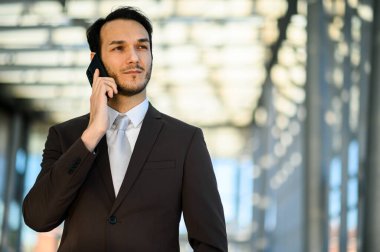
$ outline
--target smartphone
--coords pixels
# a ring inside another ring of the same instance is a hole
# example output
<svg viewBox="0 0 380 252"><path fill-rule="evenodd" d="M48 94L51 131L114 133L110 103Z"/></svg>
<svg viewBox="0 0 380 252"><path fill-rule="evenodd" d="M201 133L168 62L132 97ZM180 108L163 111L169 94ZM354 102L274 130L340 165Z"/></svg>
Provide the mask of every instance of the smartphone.
<svg viewBox="0 0 380 252"><path fill-rule="evenodd" d="M96 69L99 69L99 76L102 77L108 77L107 71L106 70L99 56L98 55L96 52L88 68L87 69L86 74L90 83L91 87L93 82L93 77Z"/></svg>

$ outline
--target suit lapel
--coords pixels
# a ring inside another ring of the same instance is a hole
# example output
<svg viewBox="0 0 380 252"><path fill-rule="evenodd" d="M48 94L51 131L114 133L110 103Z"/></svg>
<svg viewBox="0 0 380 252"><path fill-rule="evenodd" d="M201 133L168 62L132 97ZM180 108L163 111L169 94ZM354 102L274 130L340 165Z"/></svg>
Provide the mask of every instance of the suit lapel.
<svg viewBox="0 0 380 252"><path fill-rule="evenodd" d="M97 162L94 163L98 166L96 169L99 172L106 189L106 191L108 195L113 202L115 199L115 194L112 179L110 168L109 158L108 153L108 148L106 139L105 135L101 140L98 145L98 149Z"/></svg>
<svg viewBox="0 0 380 252"><path fill-rule="evenodd" d="M115 212L128 193L131 188L138 177L145 162L163 126L163 122L161 119L161 114L155 109L150 105L145 117L138 137L132 154L128 168L119 192L115 202L112 208L111 213Z"/></svg>

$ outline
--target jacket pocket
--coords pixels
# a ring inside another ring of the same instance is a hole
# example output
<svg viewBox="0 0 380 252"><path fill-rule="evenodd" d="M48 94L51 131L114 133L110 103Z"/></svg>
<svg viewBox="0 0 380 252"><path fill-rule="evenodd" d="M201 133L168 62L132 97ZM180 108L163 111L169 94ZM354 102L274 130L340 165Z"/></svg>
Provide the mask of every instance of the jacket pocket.
<svg viewBox="0 0 380 252"><path fill-rule="evenodd" d="M143 168L145 170L153 170L170 169L174 169L175 167L175 161L173 160L169 160L167 161L155 161L147 162Z"/></svg>

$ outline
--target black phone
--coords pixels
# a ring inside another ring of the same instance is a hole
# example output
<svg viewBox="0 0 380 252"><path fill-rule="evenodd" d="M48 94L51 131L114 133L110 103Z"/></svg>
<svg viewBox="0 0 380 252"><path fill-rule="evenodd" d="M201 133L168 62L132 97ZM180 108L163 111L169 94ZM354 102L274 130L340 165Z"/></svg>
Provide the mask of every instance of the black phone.
<svg viewBox="0 0 380 252"><path fill-rule="evenodd" d="M107 71L106 70L99 56L98 55L96 52L88 68L87 69L86 74L90 83L91 87L92 86L94 73L96 69L99 69L99 76L102 77L108 77Z"/></svg>

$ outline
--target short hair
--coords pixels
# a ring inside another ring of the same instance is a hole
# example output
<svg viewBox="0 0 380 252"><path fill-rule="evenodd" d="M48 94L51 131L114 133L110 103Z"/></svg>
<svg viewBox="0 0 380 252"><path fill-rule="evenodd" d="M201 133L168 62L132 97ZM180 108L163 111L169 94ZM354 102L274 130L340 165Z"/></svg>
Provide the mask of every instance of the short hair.
<svg viewBox="0 0 380 252"><path fill-rule="evenodd" d="M104 24L111 21L119 19L133 20L139 23L144 27L147 32L149 36L150 49L152 54L152 35L153 29L150 21L139 9L132 7L120 7L110 13L106 18L100 18L95 21L87 30L86 34L89 47L92 52L100 52L100 31Z"/></svg>

